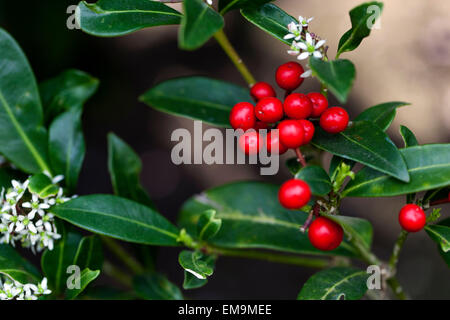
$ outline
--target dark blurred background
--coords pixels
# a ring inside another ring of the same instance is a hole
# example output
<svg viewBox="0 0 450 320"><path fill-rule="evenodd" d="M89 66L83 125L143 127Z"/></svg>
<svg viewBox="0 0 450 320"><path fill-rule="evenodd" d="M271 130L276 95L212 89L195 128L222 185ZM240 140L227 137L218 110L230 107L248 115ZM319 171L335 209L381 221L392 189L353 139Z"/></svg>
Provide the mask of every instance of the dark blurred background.
<svg viewBox="0 0 450 320"><path fill-rule="evenodd" d="M200 50L193 52L180 51L177 47L177 26L151 28L120 38L96 38L66 27L67 7L77 2L64 0L16 1L0 0L0 26L8 31L19 42L29 59L39 82L52 77L69 68L81 69L100 79L100 89L85 107L83 123L87 144L87 154L80 179L78 194L108 193L112 191L106 164L107 158L106 135L111 130L129 143L139 154L143 162L142 182L161 212L172 221L176 220L177 212L184 201L200 191L232 181L243 180L263 180L280 183L290 176L284 167L275 177L260 177L258 167L239 165L210 166L204 165L174 166L170 159L171 148L170 135L174 129L182 127L192 130L192 121L160 113L139 102L137 97L159 82L174 77L185 75L202 75L214 77L245 85L240 76L217 44L211 41ZM386 1L380 29L373 32L356 51L344 55L355 63L358 73L354 88L346 106L352 117L368 107L383 102L399 100L411 102L411 106L401 108L389 132L396 143L400 144L398 132L399 124L406 125L416 133L420 143L450 142L450 1L409 0L406 4L400 1ZM304 282L316 270L249 260L221 258L207 286L187 293L191 298L222 299L294 299ZM450 298L450 272L436 250L436 246L423 231L409 238L402 254L399 267L399 280L412 297L421 299ZM243 19L236 11L226 16L226 30L232 42L258 80L274 83L274 72L278 65L292 59L286 52L287 47L261 31ZM350 27L349 10L363 0L313 0L293 1L283 0L276 3L294 16L315 16L310 29L328 41L331 53L335 51L340 36ZM343 212L349 215L364 217L374 224L374 250L382 259L387 259L400 228L397 222L397 213L404 202L404 197L374 200L345 199ZM181 286L183 273L177 262L177 249L163 249L158 251L158 269ZM318 89L317 81L307 80L299 90L305 92Z"/></svg>

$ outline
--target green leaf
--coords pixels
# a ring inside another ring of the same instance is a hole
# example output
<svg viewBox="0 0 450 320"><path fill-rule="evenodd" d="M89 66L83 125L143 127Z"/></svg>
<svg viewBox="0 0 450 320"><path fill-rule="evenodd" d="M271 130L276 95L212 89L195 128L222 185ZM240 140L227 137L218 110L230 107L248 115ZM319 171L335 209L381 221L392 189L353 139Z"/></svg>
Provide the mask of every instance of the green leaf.
<svg viewBox="0 0 450 320"><path fill-rule="evenodd" d="M436 224L434 225L429 225L425 227L425 230L430 237L432 239L440 245L440 247L444 253L446 253L450 252L450 227L448 226Z"/></svg>
<svg viewBox="0 0 450 320"><path fill-rule="evenodd" d="M89 231L125 241L152 245L171 246L176 246L179 231L171 223L158 213L150 208L140 204L120 197L109 195L91 195L87 196L81 196L63 204L52 207L51 212L60 218Z"/></svg>
<svg viewBox="0 0 450 320"><path fill-rule="evenodd" d="M404 106L409 105L409 103L403 102L390 102L386 103L383 103L369 108L365 110L356 117L354 121L360 121L364 120L372 122L380 128L381 130L386 131L389 127L394 119L396 114L396 108Z"/></svg>
<svg viewBox="0 0 450 320"><path fill-rule="evenodd" d="M203 280L212 275L214 270L215 260L215 256L208 256L198 251L191 251L183 250L179 255L179 263L185 270L193 275L198 279Z"/></svg>
<svg viewBox="0 0 450 320"><path fill-rule="evenodd" d="M355 179L348 183L343 193L343 196L358 197L385 197L394 196L429 190L441 187L447 186L450 180L450 144L432 144L412 147L399 150L404 159L405 159L410 177L410 183L404 183L380 172L366 167L362 169L356 174Z"/></svg>
<svg viewBox="0 0 450 320"><path fill-rule="evenodd" d="M72 191L76 188L80 171L82 166L85 154L85 143L81 125L81 109L72 109L59 115L52 123L49 130L49 152L50 162L55 174L63 174L66 187Z"/></svg>
<svg viewBox="0 0 450 320"><path fill-rule="evenodd" d="M49 286L53 294L57 295L65 290L67 278L71 275L67 269L70 265L74 265L74 258L76 255L81 238L82 238L80 234L73 232L66 232L62 225L58 227L58 232L62 234L62 238L56 242L56 243L52 251L48 249L43 253L41 260L41 266L44 274L47 278L49 282Z"/></svg>
<svg viewBox="0 0 450 320"><path fill-rule="evenodd" d="M74 257L74 263L72 264L79 266L83 270L87 268L94 270L101 270L103 266L103 253L101 240L98 236L95 235L91 236L83 237L80 242L76 253Z"/></svg>
<svg viewBox="0 0 450 320"><path fill-rule="evenodd" d="M241 14L249 21L258 27L271 35L281 41L290 46L292 42L282 38L289 33L288 26L291 22L298 23L297 20L275 5L271 4L266 4L259 7L252 7L246 8L241 10Z"/></svg>
<svg viewBox="0 0 450 320"><path fill-rule="evenodd" d="M139 98L141 101L157 110L171 114L187 117L193 119L197 119L213 125L224 127L229 127L229 115L232 108L237 102L253 102L248 90L230 83L203 77L185 77L169 80L161 83L151 89Z"/></svg>
<svg viewBox="0 0 450 320"><path fill-rule="evenodd" d="M303 180L308 183L311 190L312 194L319 196L327 195L331 190L332 187L330 179L328 175L324 169L318 166L307 166L300 170L295 176L295 178Z"/></svg>
<svg viewBox="0 0 450 320"><path fill-rule="evenodd" d="M223 27L224 23L223 17L209 6L202 0L184 0L183 3L184 14L182 19L178 37L180 48L187 50L194 50L202 46L206 42L218 31Z"/></svg>
<svg viewBox="0 0 450 320"><path fill-rule="evenodd" d="M17 43L7 32L0 28L0 138L2 142L0 144L0 152L19 168L28 173L38 173L46 170L50 172L48 164L47 153L47 133L42 124L42 108L35 78L28 62L24 54Z"/></svg>
<svg viewBox="0 0 450 320"><path fill-rule="evenodd" d="M59 191L59 187L53 183L51 179L46 175L42 173L33 176L30 178L28 188L31 193L36 193L41 199L46 198L51 196L55 196L58 192Z"/></svg>
<svg viewBox="0 0 450 320"><path fill-rule="evenodd" d="M216 210L206 210L200 217L197 226L198 238L201 240L208 240L212 238L217 234L221 227L222 223L221 219L216 218Z"/></svg>
<svg viewBox="0 0 450 320"><path fill-rule="evenodd" d="M149 196L140 183L140 176L142 168L142 163L137 154L122 140L111 132L108 136L108 167L114 191L116 195L141 203L154 209L155 208Z"/></svg>
<svg viewBox="0 0 450 320"><path fill-rule="evenodd" d="M66 299L71 300L75 299L79 294L85 290L87 286L99 276L100 272L100 270L93 271L87 268L81 272L80 279L80 288L68 289L67 288L66 295Z"/></svg>
<svg viewBox="0 0 450 320"><path fill-rule="evenodd" d="M327 214L323 216L325 216L331 220L339 224L344 230L347 236L355 239L365 247L365 248L370 249L372 242L373 234L373 230L372 226L370 222L364 219L353 217L338 215L331 215Z"/></svg>
<svg viewBox="0 0 450 320"><path fill-rule="evenodd" d="M338 156L334 155L331 160L329 168L329 175L332 181L334 181L336 177L337 171L337 170L343 162L350 166L350 168L355 167L353 166L357 163L356 162L351 160L342 158Z"/></svg>
<svg viewBox="0 0 450 320"><path fill-rule="evenodd" d="M344 59L325 61L315 58L309 58L309 64L314 76L318 78L322 84L326 85L329 89L341 103L345 103L350 92L356 75L356 71L355 67L351 61Z"/></svg>
<svg viewBox="0 0 450 320"><path fill-rule="evenodd" d="M27 176L23 176L23 173L20 172L11 168L3 167L4 168L0 168L0 191L2 187L6 189L4 190L7 190L12 187L11 180L15 179L16 180L25 180Z"/></svg>
<svg viewBox="0 0 450 320"><path fill-rule="evenodd" d="M344 131L337 134L330 134L319 128L317 129L314 137L312 143L317 147L340 157L356 161L374 169L387 174L403 181L408 182L409 176L407 168L400 152L394 144L384 132L371 122L365 121L358 121Z"/></svg>
<svg viewBox="0 0 450 320"><path fill-rule="evenodd" d="M111 37L125 35L144 28L162 25L180 24L182 14L159 1L139 0L128 1L116 0L100 0L96 3L90 4L84 1L80 2L77 13L77 22L83 31L94 36Z"/></svg>
<svg viewBox="0 0 450 320"><path fill-rule="evenodd" d="M0 244L0 274L3 274L23 284L30 283L36 283L37 281L41 281L41 276L38 271L31 263L26 260L11 246L7 244Z"/></svg>
<svg viewBox="0 0 450 320"><path fill-rule="evenodd" d="M154 273L146 275L141 275L134 278L133 282L133 286L136 292L139 297L148 300L183 300L183 296L179 288L168 280L165 276L157 273Z"/></svg>
<svg viewBox="0 0 450 320"><path fill-rule="evenodd" d="M341 38L339 42L338 51L337 56L344 52L351 51L355 49L359 46L363 39L369 36L371 31L369 24L370 23L373 25L380 15L383 8L383 3L379 2L367 2L356 7L350 11L350 15L352 26L352 28L345 33ZM376 6L379 8L376 10L372 10L375 8L372 6Z"/></svg>
<svg viewBox="0 0 450 320"><path fill-rule="evenodd" d="M238 9L249 8L257 8L269 2L274 1L272 0L219 0L219 10L220 14L224 15L226 13L232 10Z"/></svg>
<svg viewBox="0 0 450 320"><path fill-rule="evenodd" d="M353 256L355 251L345 242L335 251L325 253L314 248L306 235L299 230L307 218L307 213L300 211L287 210L280 205L278 199L278 192L279 186L257 182L242 182L229 184L208 190L201 194L193 197L184 204L180 213L179 223L191 234L195 234L198 221L200 216L205 210L212 209L216 210L216 218L222 219L222 227L215 237L207 242L220 247L231 248L251 248L270 249L296 253L325 254Z"/></svg>
<svg viewBox="0 0 450 320"><path fill-rule="evenodd" d="M446 252L444 252L440 243L438 243L438 250L440 254L449 268L450 268L450 251ZM450 218L446 218L448 219L443 220L438 223L438 225L444 226L450 228Z"/></svg>
<svg viewBox="0 0 450 320"><path fill-rule="evenodd" d="M39 85L44 111L44 115L45 123L49 123L53 119L60 114L69 110L76 109L82 109L84 104L97 90L99 84L99 80L82 71L70 69L51 79L45 81Z"/></svg>
<svg viewBox="0 0 450 320"><path fill-rule="evenodd" d="M405 146L405 148L419 145L418 141L412 131L405 126L400 125L400 133L403 139Z"/></svg>
<svg viewBox="0 0 450 320"><path fill-rule="evenodd" d="M185 290L196 289L202 287L207 284L208 280L209 279L199 279L191 273L186 271L184 271L184 276L183 287Z"/></svg>
<svg viewBox="0 0 450 320"><path fill-rule="evenodd" d="M318 272L308 279L301 290L298 297L299 300L339 300L343 299L350 300L357 300L363 297L367 290L367 280L369 276L366 271L349 267L335 267Z"/></svg>

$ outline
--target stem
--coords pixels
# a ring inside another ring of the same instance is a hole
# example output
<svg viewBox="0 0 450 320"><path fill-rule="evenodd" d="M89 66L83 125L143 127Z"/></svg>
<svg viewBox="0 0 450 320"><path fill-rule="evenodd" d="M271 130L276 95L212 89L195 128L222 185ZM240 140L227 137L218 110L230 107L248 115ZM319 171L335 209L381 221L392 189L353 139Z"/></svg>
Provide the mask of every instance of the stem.
<svg viewBox="0 0 450 320"><path fill-rule="evenodd" d="M257 82L253 76L250 72L245 64L232 45L229 41L222 28L214 36L214 37L225 52L228 56L247 83L248 83L249 87L253 86Z"/></svg>
<svg viewBox="0 0 450 320"><path fill-rule="evenodd" d="M315 268L324 268L329 265L329 261L324 259L314 258L308 258L290 255L284 255L267 252L263 252L248 250L239 250L227 249L207 246L209 247L205 248L208 253L212 254L216 254L224 256L236 257L263 260L271 262L281 263L294 265Z"/></svg>
<svg viewBox="0 0 450 320"><path fill-rule="evenodd" d="M387 278L387 282L394 294L399 300L406 300L407 298L407 297L398 281L396 277L393 277L388 279Z"/></svg>
<svg viewBox="0 0 450 320"><path fill-rule="evenodd" d="M294 149L294 150L297 156L298 160L302 165L304 167L308 166L307 165L307 164L300 150L300 148L298 148Z"/></svg>
<svg viewBox="0 0 450 320"><path fill-rule="evenodd" d="M123 272L115 266L108 261L105 261L103 265L103 271L109 276L119 282L123 285L127 287L132 288L132 278L127 274Z"/></svg>
<svg viewBox="0 0 450 320"><path fill-rule="evenodd" d="M118 242L111 238L105 236L101 236L102 241L110 250L112 252L128 267L136 274L140 274L144 272L144 269L140 263L133 257L128 254Z"/></svg>
<svg viewBox="0 0 450 320"><path fill-rule="evenodd" d="M450 199L448 198L444 198L446 199L437 200L430 203L430 206L434 206L448 203L450 202Z"/></svg>
<svg viewBox="0 0 450 320"><path fill-rule="evenodd" d="M395 242L392 254L389 260L389 276L387 282L398 299L405 300L406 296L396 277L397 265L399 258L400 253L407 238L409 232L402 230L399 235L396 242Z"/></svg>

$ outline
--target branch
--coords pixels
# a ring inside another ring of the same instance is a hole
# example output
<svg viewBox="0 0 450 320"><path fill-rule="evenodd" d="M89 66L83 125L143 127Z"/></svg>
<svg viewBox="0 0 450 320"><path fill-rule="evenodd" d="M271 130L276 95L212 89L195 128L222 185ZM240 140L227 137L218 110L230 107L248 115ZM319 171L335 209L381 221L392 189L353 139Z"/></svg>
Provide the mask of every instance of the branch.
<svg viewBox="0 0 450 320"><path fill-rule="evenodd" d="M112 252L128 267L136 274L140 274L144 272L144 268L142 266L135 258L131 256L123 249L118 242L111 238L105 236L101 236L102 241L110 250Z"/></svg>

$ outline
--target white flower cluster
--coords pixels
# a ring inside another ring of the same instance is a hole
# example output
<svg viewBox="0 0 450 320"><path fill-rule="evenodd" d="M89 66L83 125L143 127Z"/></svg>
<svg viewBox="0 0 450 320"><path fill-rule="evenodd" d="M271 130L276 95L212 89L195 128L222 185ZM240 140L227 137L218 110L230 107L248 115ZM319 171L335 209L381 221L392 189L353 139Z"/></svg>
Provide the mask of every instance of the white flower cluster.
<svg viewBox="0 0 450 320"><path fill-rule="evenodd" d="M288 54L292 55L296 55L298 60L304 60L312 56L316 58L322 59L324 56L324 52L325 48L324 45L326 41L317 39L316 35L309 33L307 29L309 24L313 19L313 18L306 19L299 15L299 23L291 22L288 26L289 33L283 37L287 40L293 39L290 49L288 50ZM312 73L312 70L307 70L300 76L303 78L309 77Z"/></svg>
<svg viewBox="0 0 450 320"><path fill-rule="evenodd" d="M47 287L47 278L43 278L41 282L36 285L32 284L22 284L5 276L0 277L0 300L37 300L40 296L49 294L52 292Z"/></svg>
<svg viewBox="0 0 450 320"><path fill-rule="evenodd" d="M54 241L62 236L57 232L54 222L54 216L46 211L53 205L66 202L71 199L63 196L63 189L60 187L57 196L40 199L38 195L30 192L27 188L29 183L29 179L22 183L12 179L12 187L7 192L3 189L0 195L0 243L7 243L15 246L16 241L21 241L22 247L29 248L35 253L39 252L46 248L53 249ZM59 176L53 179L54 184L63 178Z"/></svg>

